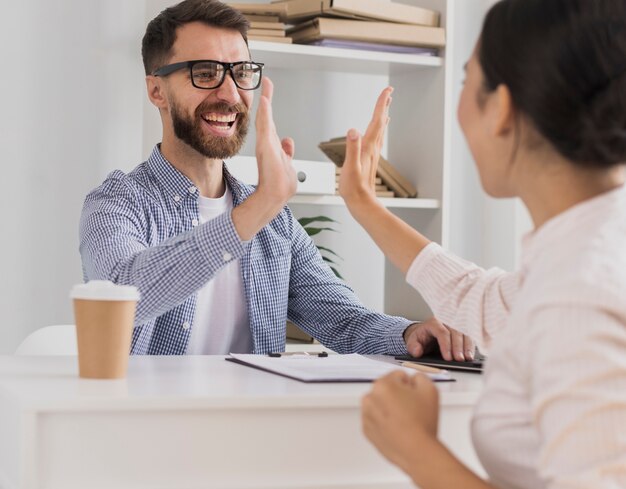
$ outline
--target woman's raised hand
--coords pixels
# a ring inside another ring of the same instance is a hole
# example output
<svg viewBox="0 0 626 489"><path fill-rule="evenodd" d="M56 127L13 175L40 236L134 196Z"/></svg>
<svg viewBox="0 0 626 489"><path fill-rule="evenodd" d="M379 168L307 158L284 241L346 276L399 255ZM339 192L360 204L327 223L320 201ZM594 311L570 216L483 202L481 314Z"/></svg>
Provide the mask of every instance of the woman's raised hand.
<svg viewBox="0 0 626 489"><path fill-rule="evenodd" d="M371 199L375 199L375 181L377 168L384 139L385 131L389 121L388 114L393 88L387 87L382 92L378 98L371 120L363 137L354 129L349 129L346 140L346 154L339 182L339 192L349 207Z"/></svg>

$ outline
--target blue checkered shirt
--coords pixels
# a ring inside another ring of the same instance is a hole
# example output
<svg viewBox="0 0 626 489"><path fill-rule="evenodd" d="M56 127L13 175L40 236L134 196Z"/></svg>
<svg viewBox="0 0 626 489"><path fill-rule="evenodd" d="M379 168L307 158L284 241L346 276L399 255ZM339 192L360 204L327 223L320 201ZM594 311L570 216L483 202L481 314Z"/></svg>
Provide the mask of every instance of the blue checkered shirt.
<svg viewBox="0 0 626 489"><path fill-rule="evenodd" d="M364 307L350 288L336 277L321 257L314 244L287 207L249 242L239 240L229 211L200 226L196 189L191 181L172 166L162 155L157 144L148 160L129 173L114 170L99 187L89 193L85 201L80 222L80 250L85 280L99 279L137 286L142 294L137 307L131 353L136 354L185 354L194 325L197 292L231 260L240 259L254 353L284 351L287 318L328 347L339 352L406 354L402 333L411 321L374 312ZM237 181L224 167L225 180L233 195L233 205L237 206L253 192L254 188Z"/></svg>

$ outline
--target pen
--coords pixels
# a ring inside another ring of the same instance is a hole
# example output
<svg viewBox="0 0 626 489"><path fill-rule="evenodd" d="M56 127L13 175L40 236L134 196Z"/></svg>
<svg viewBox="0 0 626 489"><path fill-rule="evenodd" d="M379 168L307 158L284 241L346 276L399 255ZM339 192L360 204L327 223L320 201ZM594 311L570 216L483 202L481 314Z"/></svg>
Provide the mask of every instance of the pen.
<svg viewBox="0 0 626 489"><path fill-rule="evenodd" d="M268 354L269 357L277 357L290 356L299 355L321 357L327 357L328 353L324 351L320 352L308 352L302 351L300 352L285 352L279 353L273 352Z"/></svg>
<svg viewBox="0 0 626 489"><path fill-rule="evenodd" d="M414 369L424 373L430 373L437 374L448 373L448 371L446 370L428 366L412 362L405 362L400 363L401 366Z"/></svg>

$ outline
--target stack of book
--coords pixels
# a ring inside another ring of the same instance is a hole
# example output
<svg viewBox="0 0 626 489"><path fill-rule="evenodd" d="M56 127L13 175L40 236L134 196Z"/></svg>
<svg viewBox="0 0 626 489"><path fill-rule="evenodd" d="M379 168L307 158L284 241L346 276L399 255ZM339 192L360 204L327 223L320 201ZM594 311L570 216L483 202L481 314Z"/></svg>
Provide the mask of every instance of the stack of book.
<svg viewBox="0 0 626 489"><path fill-rule="evenodd" d="M417 197L417 190L394 166L381 156L379 160L377 171L376 193L378 197L389 197L412 198ZM340 137L331 139L320 143L319 147L329 159L335 163L340 168L343 164L345 158L346 146L346 137Z"/></svg>
<svg viewBox="0 0 626 489"><path fill-rule="evenodd" d="M248 39L251 40L286 43L292 43L292 39L286 36L286 24L281 21L285 19L286 10L285 6L278 4L235 3L230 5L241 11L250 23L250 28L248 32Z"/></svg>
<svg viewBox="0 0 626 489"><path fill-rule="evenodd" d="M321 45L325 46L430 55L437 55L439 49L445 46L445 30L439 26L440 14L435 11L385 0L274 0L269 4L230 4L247 15L274 15L280 22L293 25L286 30L286 35L296 43Z"/></svg>

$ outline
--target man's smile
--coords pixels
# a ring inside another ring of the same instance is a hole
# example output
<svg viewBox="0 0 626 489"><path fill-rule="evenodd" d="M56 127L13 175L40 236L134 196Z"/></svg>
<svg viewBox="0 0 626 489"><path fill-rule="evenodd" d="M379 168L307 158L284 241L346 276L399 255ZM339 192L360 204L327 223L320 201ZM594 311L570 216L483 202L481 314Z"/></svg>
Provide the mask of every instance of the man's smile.
<svg viewBox="0 0 626 489"><path fill-rule="evenodd" d="M208 112L201 114L201 117L205 123L204 126L208 128L212 134L223 137L227 137L235 133L236 123L239 113L237 112L222 113L218 112Z"/></svg>

